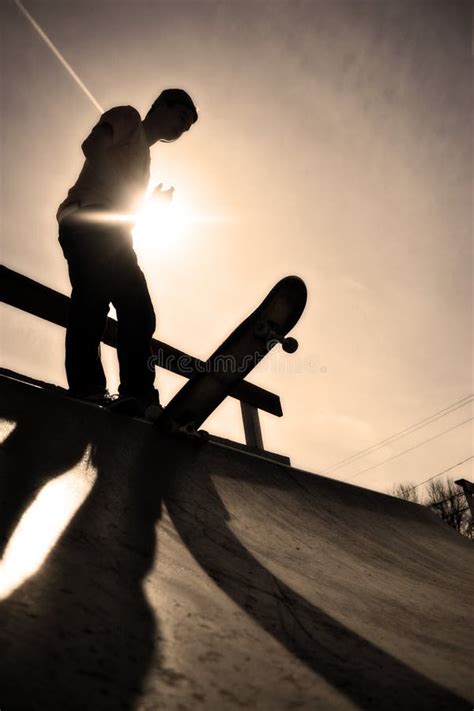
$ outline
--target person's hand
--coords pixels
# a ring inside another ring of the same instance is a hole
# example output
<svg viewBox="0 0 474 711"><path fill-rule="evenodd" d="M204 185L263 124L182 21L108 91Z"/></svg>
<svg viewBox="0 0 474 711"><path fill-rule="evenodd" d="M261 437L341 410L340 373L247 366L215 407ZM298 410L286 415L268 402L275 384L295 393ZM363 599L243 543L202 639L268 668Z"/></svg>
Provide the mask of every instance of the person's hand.
<svg viewBox="0 0 474 711"><path fill-rule="evenodd" d="M153 191L152 195L152 199L162 204L167 205L171 203L173 196L175 188L171 186L168 190L162 191L163 183L160 183Z"/></svg>

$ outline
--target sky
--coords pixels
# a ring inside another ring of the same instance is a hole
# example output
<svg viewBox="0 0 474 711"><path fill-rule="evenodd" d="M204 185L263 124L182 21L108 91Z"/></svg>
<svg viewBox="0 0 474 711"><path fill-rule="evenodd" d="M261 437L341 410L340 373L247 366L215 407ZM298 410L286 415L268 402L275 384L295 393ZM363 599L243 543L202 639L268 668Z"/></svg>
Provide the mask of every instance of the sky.
<svg viewBox="0 0 474 711"><path fill-rule="evenodd" d="M472 394L471 81L471 4L462 0L205 0L162 2L158 0L24 0L24 5L103 110L129 103L143 115L164 87L185 87L198 105L199 120L178 143L152 146L152 185L174 186L177 210L194 218L180 226L166 225L135 244L157 313L157 338L204 360L283 275L296 274L305 279L309 294L307 309L294 331L301 348L292 356L274 350L247 379L281 396L284 418L260 413L265 448L291 456L294 466L385 492L401 480L418 483L446 469L455 477L472 478L472 404L446 409ZM100 113L12 0L3 0L0 7L2 25L1 204L1 261L5 265L63 293L70 293L66 264L57 240L56 210L82 167L81 145ZM64 330L1 305L3 366L64 386ZM213 434L244 441L239 402L228 398L205 425ZM444 415L335 469L336 464L442 410ZM156 380L165 404L183 383L183 379L160 370ZM114 350L102 349L110 390L117 390L118 372Z"/></svg>

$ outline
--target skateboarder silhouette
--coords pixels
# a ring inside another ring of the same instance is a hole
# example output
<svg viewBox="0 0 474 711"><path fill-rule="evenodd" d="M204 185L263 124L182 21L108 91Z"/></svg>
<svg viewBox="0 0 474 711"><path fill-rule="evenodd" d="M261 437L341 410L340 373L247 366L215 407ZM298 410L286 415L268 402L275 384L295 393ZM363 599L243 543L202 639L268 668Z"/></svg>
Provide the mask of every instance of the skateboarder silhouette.
<svg viewBox="0 0 474 711"><path fill-rule="evenodd" d="M197 121L197 112L191 97L183 89L166 89L157 98L143 120L137 110L130 106L118 106L105 112L81 146L86 160L79 176L58 209L59 239L68 267L72 288L68 326L66 333L66 371L70 395L103 405L111 404L100 356L100 340L105 328L110 302L117 311L117 350L120 372L119 399L110 406L120 410L120 402L134 402L135 414L144 416L151 405L159 405L159 395L154 386L154 369L148 366L156 320L145 278L138 264L132 241L133 215L146 190L150 176L150 146L159 141L174 142ZM155 198L170 199L173 191L162 191L161 183L154 191Z"/></svg>

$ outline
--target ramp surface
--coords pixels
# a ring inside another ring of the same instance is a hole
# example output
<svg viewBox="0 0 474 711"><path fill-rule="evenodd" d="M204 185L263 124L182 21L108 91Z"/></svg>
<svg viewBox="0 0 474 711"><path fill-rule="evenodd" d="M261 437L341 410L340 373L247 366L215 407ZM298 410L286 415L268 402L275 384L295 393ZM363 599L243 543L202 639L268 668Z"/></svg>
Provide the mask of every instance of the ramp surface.
<svg viewBox="0 0 474 711"><path fill-rule="evenodd" d="M470 709L474 692L471 678L473 565L472 546L423 507L218 446L160 437L150 425L116 416L52 392L5 377L1 378L1 452L0 533L4 554L0 614L0 707L6 711L64 710L307 709ZM50 542L23 573L25 559L43 539ZM18 543L29 524L26 551Z"/></svg>

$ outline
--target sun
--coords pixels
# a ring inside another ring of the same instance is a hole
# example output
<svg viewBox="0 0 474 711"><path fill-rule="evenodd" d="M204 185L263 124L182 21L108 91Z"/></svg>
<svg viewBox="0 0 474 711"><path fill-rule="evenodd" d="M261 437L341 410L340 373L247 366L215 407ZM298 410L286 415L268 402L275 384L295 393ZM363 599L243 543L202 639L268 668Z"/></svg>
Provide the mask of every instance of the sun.
<svg viewBox="0 0 474 711"><path fill-rule="evenodd" d="M230 217L218 214L203 213L197 210L188 196L180 192L179 196L174 193L171 200L154 199L149 195L133 215L134 225L132 230L134 246L143 257L154 258L175 252L179 252L190 247L190 242L196 238L198 229L203 226L211 227L229 222Z"/></svg>
<svg viewBox="0 0 474 711"><path fill-rule="evenodd" d="M164 249L178 248L181 244L186 227L190 225L192 221L191 211L176 197L170 204L163 204L158 201L149 201L142 206L137 213L135 225L132 231L135 247L149 251L160 251Z"/></svg>

